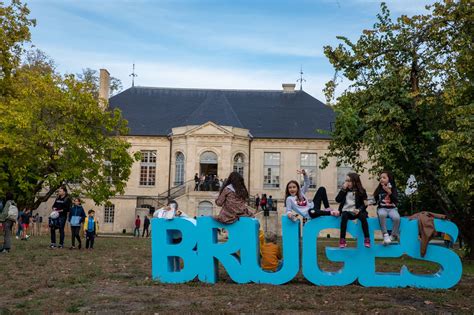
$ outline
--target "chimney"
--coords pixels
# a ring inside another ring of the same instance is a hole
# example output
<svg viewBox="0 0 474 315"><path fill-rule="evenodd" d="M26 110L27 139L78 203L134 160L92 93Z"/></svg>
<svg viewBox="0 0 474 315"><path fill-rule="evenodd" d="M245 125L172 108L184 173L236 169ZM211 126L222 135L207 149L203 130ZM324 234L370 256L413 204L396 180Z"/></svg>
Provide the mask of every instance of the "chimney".
<svg viewBox="0 0 474 315"><path fill-rule="evenodd" d="M105 69L100 69L99 86L99 102L102 108L106 108L108 104L109 95L110 83L110 73Z"/></svg>
<svg viewBox="0 0 474 315"><path fill-rule="evenodd" d="M282 86L283 88L283 92L286 93L293 93L295 92L295 88L296 84L290 83L283 83Z"/></svg>

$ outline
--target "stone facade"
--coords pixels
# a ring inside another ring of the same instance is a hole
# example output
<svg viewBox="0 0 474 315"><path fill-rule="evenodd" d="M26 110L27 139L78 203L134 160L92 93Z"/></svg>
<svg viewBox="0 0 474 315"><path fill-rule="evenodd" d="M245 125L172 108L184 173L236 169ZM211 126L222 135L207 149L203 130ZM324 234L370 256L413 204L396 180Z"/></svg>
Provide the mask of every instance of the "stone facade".
<svg viewBox="0 0 474 315"><path fill-rule="evenodd" d="M130 136L126 139L132 144L131 151L156 151L155 176L154 185L148 186L140 185L141 161L135 162L124 195L115 197L110 200L113 210L102 206L97 206L90 200L85 200L84 209L94 209L101 225L101 232L120 233L125 229L128 233L133 230L134 220L137 214L142 218L148 211L138 200L148 197L152 199L164 194L171 188L183 182L181 195L176 199L181 209L190 216L202 214L198 210L203 203L212 206L212 213L217 214L219 209L214 202L218 192L204 191L194 191L194 175L202 171L200 158L204 152L213 152L217 157L217 177L225 178L233 171L235 155L240 154L243 158L243 175L251 195L266 193L278 201L278 214L282 214L284 210L284 195L287 182L293 179L301 180L295 171L305 167L301 165L301 154L317 154L314 178L315 187L326 186L329 199L333 207L338 207L333 201L337 193L338 169L334 160L325 170L319 169L319 157L328 152L329 140L309 139L269 139L253 138L247 129L216 125L212 121L199 126L180 126L172 129L172 134L167 137L161 136ZM279 187L264 187L264 173L265 153L279 153ZM363 183L369 194L375 189L376 181L365 172L362 176ZM278 216L273 213L267 224L267 228L278 231ZM38 209L44 217L50 212L53 198ZM184 156L182 171L177 175L177 155ZM315 192L314 188L307 193L310 199ZM374 209L369 206L369 212L375 216ZM344 173L338 175L344 177Z"/></svg>

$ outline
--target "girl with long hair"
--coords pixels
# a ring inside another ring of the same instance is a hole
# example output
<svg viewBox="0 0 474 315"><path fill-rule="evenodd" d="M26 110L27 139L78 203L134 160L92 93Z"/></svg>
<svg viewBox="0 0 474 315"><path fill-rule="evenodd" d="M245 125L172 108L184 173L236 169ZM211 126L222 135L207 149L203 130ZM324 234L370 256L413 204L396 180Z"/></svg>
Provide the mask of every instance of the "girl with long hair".
<svg viewBox="0 0 474 315"><path fill-rule="evenodd" d="M217 206L222 207L219 214L214 218L221 223L229 224L237 221L239 217L254 217L254 214L248 209L247 204L249 194L244 182L243 177L237 172L232 172L228 177L220 190L219 195L215 202Z"/></svg>
<svg viewBox="0 0 474 315"><path fill-rule="evenodd" d="M379 176L379 184L373 194L377 207L377 213L380 225L383 235L383 244L387 245L399 239L400 216L397 209L398 199L398 193L393 176L390 171L382 171ZM392 233L389 236L386 225L386 220L387 216L391 218L393 223Z"/></svg>
<svg viewBox="0 0 474 315"><path fill-rule="evenodd" d="M310 182L305 170L297 170L297 174L302 174L304 178L304 184L301 189L298 182L294 180L289 181L285 190L285 208L287 216L292 220L296 220L296 216L300 214L303 218L312 219L321 216L331 215L335 216L339 215L339 212L330 208L328 199L325 187L320 187L315 194L313 200L309 200L305 195L309 188ZM325 210L320 210L321 202L324 204Z"/></svg>
<svg viewBox="0 0 474 315"><path fill-rule="evenodd" d="M335 199L339 204L339 210L341 214L341 220L340 237L339 248L346 248L346 235L347 223L349 219L352 220L359 219L361 223L364 235L364 247L371 247L367 220L368 214L366 210L368 204L366 191L363 187L359 175L355 173L349 173L346 177L345 182Z"/></svg>

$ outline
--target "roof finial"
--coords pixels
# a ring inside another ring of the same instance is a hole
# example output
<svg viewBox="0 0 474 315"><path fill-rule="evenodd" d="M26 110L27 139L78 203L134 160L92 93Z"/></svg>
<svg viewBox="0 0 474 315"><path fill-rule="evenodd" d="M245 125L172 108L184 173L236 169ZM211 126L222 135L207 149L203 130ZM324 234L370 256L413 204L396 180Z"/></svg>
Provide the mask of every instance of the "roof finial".
<svg viewBox="0 0 474 315"><path fill-rule="evenodd" d="M301 64L300 73L300 78L296 81L299 82L300 82L300 91L302 91L302 86L303 82L307 82L306 81L303 77L303 73L302 66Z"/></svg>
<svg viewBox="0 0 474 315"><path fill-rule="evenodd" d="M139 76L135 73L135 65L133 62L133 70L131 74L129 76L133 77L132 78L132 87L134 87L134 81L135 77Z"/></svg>

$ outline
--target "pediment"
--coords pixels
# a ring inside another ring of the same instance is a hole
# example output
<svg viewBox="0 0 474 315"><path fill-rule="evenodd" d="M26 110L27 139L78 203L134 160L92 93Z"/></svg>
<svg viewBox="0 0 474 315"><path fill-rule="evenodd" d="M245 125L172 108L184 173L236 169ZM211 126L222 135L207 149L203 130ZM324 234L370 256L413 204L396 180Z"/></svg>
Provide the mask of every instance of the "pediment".
<svg viewBox="0 0 474 315"><path fill-rule="evenodd" d="M233 136L233 133L221 126L214 124L216 123L210 122L208 122L202 125L198 126L197 126L187 131L186 134L187 136L194 135L217 135L221 136L224 135Z"/></svg>

